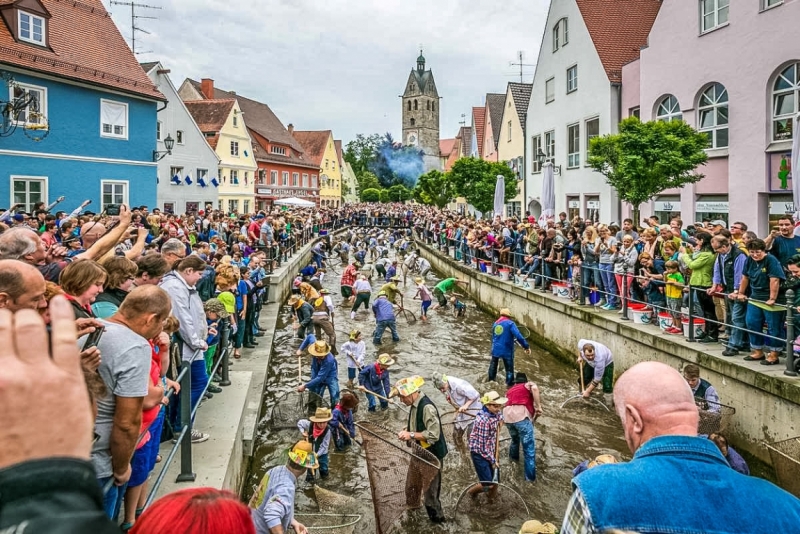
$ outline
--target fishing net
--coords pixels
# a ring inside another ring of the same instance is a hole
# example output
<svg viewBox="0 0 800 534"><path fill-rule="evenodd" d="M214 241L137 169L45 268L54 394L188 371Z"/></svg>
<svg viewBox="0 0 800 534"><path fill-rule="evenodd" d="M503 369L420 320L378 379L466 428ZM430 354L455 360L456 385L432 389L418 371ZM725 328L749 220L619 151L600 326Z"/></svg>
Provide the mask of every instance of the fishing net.
<svg viewBox="0 0 800 534"><path fill-rule="evenodd" d="M481 522L496 525L500 522L513 520L511 524L518 525L531 516L525 501L519 493L509 486L498 482L496 493L490 498L490 492L480 493L474 496L469 496L468 491L477 481L465 488L461 493L456 503L454 514L454 520L458 520L459 515L466 516L473 520L477 520Z"/></svg>
<svg viewBox="0 0 800 534"><path fill-rule="evenodd" d="M769 451L772 464L774 468L779 486L796 496L800 498L800 437L795 437L788 439L772 443L764 443Z"/></svg>
<svg viewBox="0 0 800 534"><path fill-rule="evenodd" d="M703 399L695 398L695 402L699 413L698 434L709 434L725 431L728 426L730 419L735 412L735 408Z"/></svg>
<svg viewBox="0 0 800 534"><path fill-rule="evenodd" d="M362 516L358 514L324 513L296 513L294 516L296 520L305 526L310 533L341 534L353 534Z"/></svg>
<svg viewBox="0 0 800 534"><path fill-rule="evenodd" d="M314 413L317 407L330 408L329 403L317 394L309 390L305 390L302 394L295 391L289 392L281 398L277 399L271 413L270 422L270 426L274 429L282 429L295 428L297 424L298 420L306 418Z"/></svg>
<svg viewBox="0 0 800 534"><path fill-rule="evenodd" d="M366 459L375 516L377 534L389 534L396 525L405 511L422 506L422 496L440 471L440 462L433 454L413 442L409 442L410 446L400 445L395 433L377 424L360 421L357 425L361 431Z"/></svg>

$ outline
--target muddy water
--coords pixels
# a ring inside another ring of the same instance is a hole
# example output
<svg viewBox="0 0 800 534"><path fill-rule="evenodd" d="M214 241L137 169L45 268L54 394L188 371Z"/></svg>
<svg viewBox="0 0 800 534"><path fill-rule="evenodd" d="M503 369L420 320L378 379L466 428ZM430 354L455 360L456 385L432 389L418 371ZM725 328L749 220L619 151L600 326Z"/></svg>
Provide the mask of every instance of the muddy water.
<svg viewBox="0 0 800 534"><path fill-rule="evenodd" d="M571 491L571 470L581 461L605 453L615 454L619 458L630 459L619 422L612 412L575 400L561 410L560 403L576 393L577 371L548 353L534 347L530 356L518 350L515 361L517 370L525 372L541 389L544 412L535 425L536 443L537 482L525 483L521 465L508 460L508 441L501 443L501 480L521 495L530 510L530 517L560 525ZM431 311L429 322L409 325L400 320L398 326L401 341L395 344L387 330L381 348L370 342L375 320L361 309L355 320L349 318L349 308L337 308L336 325L338 344L344 343L351 328L360 328L367 343L367 362L372 362L380 352L389 352L398 362L391 370L391 381L413 374L420 374L428 380L423 390L438 405L441 413L451 411L443 395L434 388L429 378L436 371L468 380L482 393L492 389L504 392L504 384L485 383L489 360L491 325L494 319L483 313L471 303L465 318L454 318L450 312ZM246 499L268 469L282 462L284 451L302 436L296 430L270 430L268 420L274 401L297 386L297 360L295 352L300 342L291 327L290 308L284 306L278 323L263 409L265 417L259 424L259 440L245 487ZM364 516L356 532L367 533L375 531L366 462L357 445L350 452L330 454L330 477L319 484L324 488L357 498L363 505L360 512ZM467 513L463 501L456 518L442 525L430 524L423 509L410 512L397 532L433 533L438 532L482 532L517 533L525 513L515 512L505 519L486 520L481 513ZM478 480L469 457L461 455L451 442L444 464L441 499L446 515L453 519L456 502L463 489ZM406 413L391 406L387 412L367 413L364 398L355 420L367 419L401 431L404 427ZM295 511L316 512L312 486L300 479ZM327 277L323 284L330 289L338 306L341 301L338 275ZM416 290L409 284L404 291L407 307L416 311L418 301L410 301ZM342 387L348 382L345 357L339 356L339 376ZM430 288L439 280L431 272L427 282ZM309 360L305 356L304 378L309 376ZM373 279L373 289L383 283Z"/></svg>

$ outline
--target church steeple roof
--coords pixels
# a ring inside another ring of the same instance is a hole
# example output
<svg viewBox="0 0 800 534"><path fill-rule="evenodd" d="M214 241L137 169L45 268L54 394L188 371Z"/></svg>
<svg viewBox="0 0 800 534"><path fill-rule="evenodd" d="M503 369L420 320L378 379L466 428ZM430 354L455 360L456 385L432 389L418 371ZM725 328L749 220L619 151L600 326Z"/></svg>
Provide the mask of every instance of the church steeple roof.
<svg viewBox="0 0 800 534"><path fill-rule="evenodd" d="M421 48L420 53L420 54L417 59L417 70L421 72L425 72L425 58L424 58L422 49Z"/></svg>

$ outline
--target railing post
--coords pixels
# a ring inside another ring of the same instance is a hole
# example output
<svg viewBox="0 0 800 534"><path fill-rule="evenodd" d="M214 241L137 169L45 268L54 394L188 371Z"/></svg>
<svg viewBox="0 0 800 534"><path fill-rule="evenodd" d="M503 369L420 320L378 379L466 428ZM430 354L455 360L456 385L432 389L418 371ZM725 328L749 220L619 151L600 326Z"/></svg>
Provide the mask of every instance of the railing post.
<svg viewBox="0 0 800 534"><path fill-rule="evenodd" d="M221 366L221 380L219 384L221 386L228 386L232 384L229 378L229 355L228 346L230 334L230 319L226 319L222 321L223 327L219 341L218 350L221 350L221 361L219 365Z"/></svg>
<svg viewBox="0 0 800 534"><path fill-rule="evenodd" d="M191 363L184 361L181 370L186 370L181 381L180 403L181 427L186 428L186 432L181 443L181 473L176 477L176 482L192 482L196 480L196 475L193 471L192 460L192 444L191 440L192 426L191 411L192 413L191 398Z"/></svg>
<svg viewBox="0 0 800 534"><path fill-rule="evenodd" d="M688 308L689 312L688 321L688 333L689 331L688 341L691 342L697 341L695 339L694 316L693 317L694 296L694 292L690 285L689 289Z"/></svg>
<svg viewBox="0 0 800 534"><path fill-rule="evenodd" d="M540 291L544 293L546 292L547 283L545 267L546 262L543 254L540 254L541 272L541 286Z"/></svg>
<svg viewBox="0 0 800 534"><path fill-rule="evenodd" d="M789 289L786 294L786 303L787 307L786 322L786 330L787 334L786 345L786 368L784 372L785 376L797 376L798 374L795 368L794 345L795 334L793 321L794 309L793 310L795 294L794 289Z"/></svg>
<svg viewBox="0 0 800 534"><path fill-rule="evenodd" d="M625 321L629 320L628 313L627 282L627 273L623 271L621 289L621 293L622 303L621 301L622 309L622 314L621 319Z"/></svg>

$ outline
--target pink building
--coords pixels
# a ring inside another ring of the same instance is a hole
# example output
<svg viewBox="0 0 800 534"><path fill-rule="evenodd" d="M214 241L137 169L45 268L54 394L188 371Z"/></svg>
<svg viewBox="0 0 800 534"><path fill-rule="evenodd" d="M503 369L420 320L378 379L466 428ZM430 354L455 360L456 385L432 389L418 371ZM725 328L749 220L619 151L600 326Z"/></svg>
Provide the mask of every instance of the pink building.
<svg viewBox="0 0 800 534"><path fill-rule="evenodd" d="M708 164L698 170L706 177L696 184L666 192L641 209L644 216L654 211L664 223L670 215L680 215L686 225L706 217L744 222L760 235L766 234L772 217L793 211L791 175L788 165L792 136L792 118L799 112L800 92L800 41L796 38L800 21L800 0L665 0L649 35L649 45L641 51L640 59L623 67L622 116L639 115L642 120L665 120L682 119L699 130L707 133L711 141Z"/></svg>

